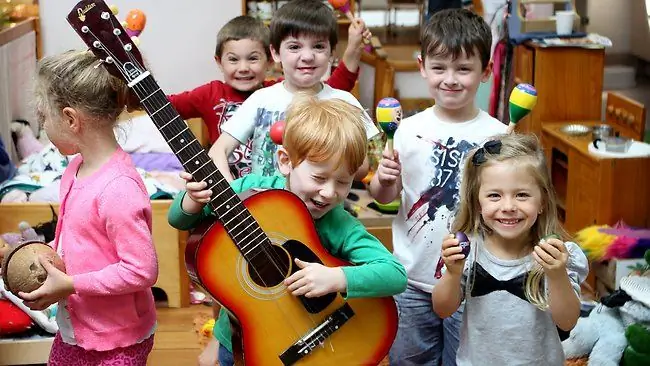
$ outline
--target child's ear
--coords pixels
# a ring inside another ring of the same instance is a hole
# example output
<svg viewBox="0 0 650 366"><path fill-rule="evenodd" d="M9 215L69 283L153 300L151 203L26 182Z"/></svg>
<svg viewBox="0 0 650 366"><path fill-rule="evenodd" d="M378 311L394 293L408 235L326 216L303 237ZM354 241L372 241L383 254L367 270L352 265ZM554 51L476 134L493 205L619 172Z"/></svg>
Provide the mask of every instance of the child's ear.
<svg viewBox="0 0 650 366"><path fill-rule="evenodd" d="M277 156L278 168L281 174L285 177L289 175L293 168L292 165L291 160L287 151L281 146L277 150Z"/></svg>
<svg viewBox="0 0 650 366"><path fill-rule="evenodd" d="M271 53L271 57L272 55L273 62L278 63L282 62L281 61L280 57L279 52L276 51L272 45L269 46Z"/></svg>
<svg viewBox="0 0 650 366"><path fill-rule="evenodd" d="M223 69L222 60L220 56L215 55L214 58L221 72L223 72Z"/></svg>
<svg viewBox="0 0 650 366"><path fill-rule="evenodd" d="M418 55L417 57L417 61L421 76L424 78L428 77L427 76L425 72L424 60L423 60L421 55Z"/></svg>
<svg viewBox="0 0 650 366"><path fill-rule="evenodd" d="M488 64L484 70L483 71L481 78L481 82L488 82L491 75L493 67L493 62L491 59L488 63Z"/></svg>
<svg viewBox="0 0 650 366"><path fill-rule="evenodd" d="M65 124L65 126L69 128L71 132L77 133L81 130L81 125L80 116L77 110L71 107L65 107L62 111L63 121Z"/></svg>

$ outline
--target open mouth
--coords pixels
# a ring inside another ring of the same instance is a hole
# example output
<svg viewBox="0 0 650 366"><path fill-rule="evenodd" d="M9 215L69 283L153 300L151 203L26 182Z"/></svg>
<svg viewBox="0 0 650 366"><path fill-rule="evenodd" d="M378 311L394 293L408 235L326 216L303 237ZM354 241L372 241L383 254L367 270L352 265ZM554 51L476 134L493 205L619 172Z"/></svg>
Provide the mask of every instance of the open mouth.
<svg viewBox="0 0 650 366"><path fill-rule="evenodd" d="M317 209L322 209L328 206L328 204L326 203L321 202L313 199L311 199L311 201Z"/></svg>
<svg viewBox="0 0 650 366"><path fill-rule="evenodd" d="M496 221L506 226L512 226L516 225L520 222L524 220L520 219L497 219Z"/></svg>
<svg viewBox="0 0 650 366"><path fill-rule="evenodd" d="M234 78L238 81L241 81L246 82L254 80L256 78L253 76L247 76L245 77L238 77Z"/></svg>

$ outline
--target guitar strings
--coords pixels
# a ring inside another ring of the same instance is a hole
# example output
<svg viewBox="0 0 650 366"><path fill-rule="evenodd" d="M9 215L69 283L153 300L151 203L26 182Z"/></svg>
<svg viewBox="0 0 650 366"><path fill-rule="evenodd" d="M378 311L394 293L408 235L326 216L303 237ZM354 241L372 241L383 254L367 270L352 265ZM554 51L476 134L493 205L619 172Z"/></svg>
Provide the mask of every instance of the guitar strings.
<svg viewBox="0 0 650 366"><path fill-rule="evenodd" d="M270 241L264 232L262 230L262 243L258 243L251 251L256 247L259 247L261 244L261 252L258 252L256 255L263 253L266 255L267 259L271 261L272 264L282 277L284 277L285 272L281 269L276 260L280 259L275 253L271 252L267 249L267 246L270 245ZM148 97L157 92L163 92L157 86L155 82L151 76L151 84L148 88L145 84L149 78L146 78L141 81L133 86L134 91L138 92L142 95L139 96L141 101ZM240 209L241 211L234 216L236 216L244 212L246 215L245 221L247 219L252 219L254 228L249 234L250 236L255 231L259 229L259 225L256 221L248 211L245 206L241 205L242 201L237 200L236 204L232 206L229 210ZM163 107L167 105L165 104L155 112L147 110L153 121L156 113L161 112L167 116L167 120L170 121L174 118L178 117ZM130 61L135 65L139 66L141 71L145 69L134 56L127 50L126 54ZM287 314L279 303L279 302L274 299L272 299L273 302L288 321L292 318ZM117 63L123 66L117 57L109 50L102 46L101 48L111 56L115 63ZM195 171L194 174L199 171L205 168L206 164L207 166L213 165L214 170L216 167L208 156L209 162L205 164ZM260 274L255 266L252 266L254 270L265 286L268 287L264 280L264 277ZM288 322L293 329L299 340L302 336L295 327L296 326L289 321ZM316 322L309 311L308 311L306 315L311 322L314 327L316 326ZM192 131L188 131L191 137L192 137L192 141L187 142L188 145L198 142L191 132ZM130 79L123 71L123 67L117 68L123 76L126 81ZM226 180L222 178L222 179L213 186L212 189L216 186L218 186ZM126 49L125 45L119 37L116 37L122 45L123 48ZM178 131L178 135L183 134L187 128L186 126L185 130ZM111 15L111 22L116 21L115 17ZM226 184L227 187L222 189L231 189L229 185L230 184ZM307 310L311 310L307 304L304 304ZM147 106L145 103L141 103L146 110ZM99 39L90 31L90 32L99 42ZM165 95L164 100L169 103ZM289 263L290 266L294 265L293 263ZM202 149L204 154L205 152L201 146L201 151ZM227 225L223 221L224 227ZM248 227L243 229L248 231ZM214 207L212 204L211 206L214 211ZM252 240L249 244L253 244ZM186 170L190 171L189 170L186 166ZM332 347L331 342L327 342L331 345ZM198 156L201 152L197 153ZM140 84L144 84L141 87ZM208 176L205 173L204 176ZM266 247L264 244L268 244ZM160 132L162 133L162 129ZM101 40L100 43L101 46Z"/></svg>

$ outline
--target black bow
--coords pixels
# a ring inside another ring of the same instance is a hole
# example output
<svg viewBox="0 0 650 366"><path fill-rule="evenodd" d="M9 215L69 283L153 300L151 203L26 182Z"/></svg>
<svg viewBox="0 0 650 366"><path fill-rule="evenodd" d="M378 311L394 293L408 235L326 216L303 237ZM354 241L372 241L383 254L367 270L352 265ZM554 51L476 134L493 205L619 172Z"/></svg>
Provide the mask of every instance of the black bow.
<svg viewBox="0 0 650 366"><path fill-rule="evenodd" d="M502 281L495 278L489 273L477 262L472 265L471 274L469 280L474 282L471 286L471 295L476 297L483 296L495 291L506 291L518 297L527 302L529 302L525 295L524 288L526 280L530 272L527 272L509 280ZM569 337L570 332L556 327L561 342Z"/></svg>
<svg viewBox="0 0 650 366"><path fill-rule="evenodd" d="M486 153L494 155L499 154L501 150L502 145L501 141L497 140L490 140L485 143L483 147L479 148L474 154L472 158L472 162L476 167L486 162Z"/></svg>
<svg viewBox="0 0 650 366"><path fill-rule="evenodd" d="M495 291L506 291L520 298L525 301L527 301L524 291L524 286L528 273L522 274L509 280L504 281L498 280L489 273L478 263L474 263L470 280L474 282L471 286L471 295L476 297L483 296Z"/></svg>

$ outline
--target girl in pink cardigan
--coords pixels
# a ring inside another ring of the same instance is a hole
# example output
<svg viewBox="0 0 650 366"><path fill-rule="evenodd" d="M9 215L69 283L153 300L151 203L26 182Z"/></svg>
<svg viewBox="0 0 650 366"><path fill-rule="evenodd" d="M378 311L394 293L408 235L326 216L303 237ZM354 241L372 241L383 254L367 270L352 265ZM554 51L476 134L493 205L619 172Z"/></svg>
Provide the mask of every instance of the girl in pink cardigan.
<svg viewBox="0 0 650 366"><path fill-rule="evenodd" d="M43 309L54 303L59 302L57 317L58 329L47 365L145 365L152 347L156 321L156 312L150 287L156 282L158 272L157 259L151 236L152 215L148 193L129 156L117 144L113 129L118 116L130 100L126 85L98 65L98 58L87 52L71 51L44 59L39 64L36 83L36 96L38 116L50 140L65 155L78 154L69 164L61 179L59 219L53 246L64 260L66 272L61 272L46 261L40 260L49 275L41 288L29 293L20 293L26 305L33 309Z"/></svg>

